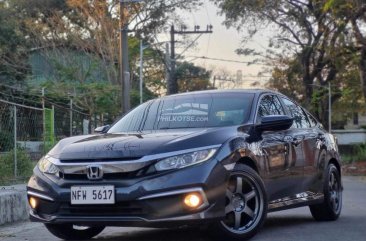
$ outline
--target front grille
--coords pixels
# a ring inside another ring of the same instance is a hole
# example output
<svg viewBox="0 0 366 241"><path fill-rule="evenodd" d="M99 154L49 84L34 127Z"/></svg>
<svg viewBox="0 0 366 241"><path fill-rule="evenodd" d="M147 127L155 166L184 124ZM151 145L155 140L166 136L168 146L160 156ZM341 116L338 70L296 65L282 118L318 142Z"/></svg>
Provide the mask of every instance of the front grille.
<svg viewBox="0 0 366 241"><path fill-rule="evenodd" d="M103 178L105 180L127 179L138 177L138 172L127 172L125 173L104 173ZM81 181L85 180L89 180L87 176L87 174L70 174L60 173L60 178L67 180L81 180Z"/></svg>
<svg viewBox="0 0 366 241"><path fill-rule="evenodd" d="M120 202L113 205L80 205L62 204L59 209L59 213L63 216L71 216L75 215L86 216L141 216L143 213L143 209L137 200L133 202Z"/></svg>
<svg viewBox="0 0 366 241"><path fill-rule="evenodd" d="M120 162L127 161L132 161L141 159L143 157L124 157L122 158L113 158L95 159L68 159L60 160L61 163L95 163L112 162L117 162L122 161Z"/></svg>

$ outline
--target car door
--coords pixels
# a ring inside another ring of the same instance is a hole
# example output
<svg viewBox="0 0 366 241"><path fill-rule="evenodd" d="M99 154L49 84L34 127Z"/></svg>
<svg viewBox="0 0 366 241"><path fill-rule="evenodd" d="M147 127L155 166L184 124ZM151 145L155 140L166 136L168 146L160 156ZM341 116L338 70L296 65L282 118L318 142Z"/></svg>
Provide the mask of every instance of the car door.
<svg viewBox="0 0 366 241"><path fill-rule="evenodd" d="M307 164L307 160L306 151L311 147L312 134L314 134L309 131L310 127L310 123L307 116L301 107L292 101L285 97L281 97L282 101L290 115L294 118L294 122L292 127L286 132L286 138L290 143L290 147L292 156L290 166L289 164L290 175L294 176L294 180L292 180L298 184L295 189L297 194L302 193L306 191L306 185L304 182L304 169Z"/></svg>
<svg viewBox="0 0 366 241"><path fill-rule="evenodd" d="M318 176L322 174L319 172L319 164L321 163L320 159L326 157L321 153L321 149L325 141L325 131L321 128L319 124L314 117L305 111L310 123L310 127L307 129L306 138L304 142L304 153L305 157L304 170L304 185L306 190L315 193L319 192L320 188L322 185L321 180Z"/></svg>
<svg viewBox="0 0 366 241"><path fill-rule="evenodd" d="M292 191L296 185L291 181L290 172L288 168L290 163L292 162L289 152L289 147L290 143L285 139L286 131L267 131L262 133L262 138L260 145L263 155L263 160L266 171L265 181L268 188L271 192L269 195L270 200L275 200L295 194L297 193ZM276 115L285 115L286 113L280 101L276 95L268 94L261 97L258 105L256 122L258 125L261 121L261 118L265 116Z"/></svg>

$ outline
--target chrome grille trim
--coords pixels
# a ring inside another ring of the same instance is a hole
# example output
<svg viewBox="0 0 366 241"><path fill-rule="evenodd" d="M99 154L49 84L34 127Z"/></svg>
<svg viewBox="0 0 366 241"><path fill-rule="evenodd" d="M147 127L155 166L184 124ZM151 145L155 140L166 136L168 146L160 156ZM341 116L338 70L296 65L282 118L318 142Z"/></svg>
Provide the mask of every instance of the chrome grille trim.
<svg viewBox="0 0 366 241"><path fill-rule="evenodd" d="M133 172L139 170L152 164L157 160L162 159L169 157L183 154L197 151L216 148L220 148L222 145L213 145L197 148L187 149L179 151L169 152L151 155L147 155L137 160L131 161L115 161L103 162L105 161L98 162L86 163L84 162L66 163L61 162L59 159L51 157L52 156L47 156L48 160L58 167L61 172L65 174L86 174L87 167L91 164L96 165L100 165L103 169L103 173L120 173Z"/></svg>

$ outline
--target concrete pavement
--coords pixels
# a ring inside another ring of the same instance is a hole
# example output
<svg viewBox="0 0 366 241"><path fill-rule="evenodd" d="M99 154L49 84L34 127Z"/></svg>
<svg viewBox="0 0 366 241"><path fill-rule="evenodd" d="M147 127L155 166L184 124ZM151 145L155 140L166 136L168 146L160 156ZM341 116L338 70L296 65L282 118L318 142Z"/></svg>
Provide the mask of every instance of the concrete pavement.
<svg viewBox="0 0 366 241"><path fill-rule="evenodd" d="M344 194L344 205L340 219L334 222L315 222L312 218L309 210L307 207L274 213L269 214L267 221L259 234L252 239L254 241L330 241L362 241L366 240L366 178L350 177L344 177L344 183L345 187ZM168 230L132 228L107 228L104 232L97 237L96 240L112 241L116 240L133 241L184 241L188 240L193 241L209 241L207 233L194 229L178 229ZM16 224L0 227L0 240L5 241L54 241L59 240L47 232L43 225L37 223L23 222Z"/></svg>

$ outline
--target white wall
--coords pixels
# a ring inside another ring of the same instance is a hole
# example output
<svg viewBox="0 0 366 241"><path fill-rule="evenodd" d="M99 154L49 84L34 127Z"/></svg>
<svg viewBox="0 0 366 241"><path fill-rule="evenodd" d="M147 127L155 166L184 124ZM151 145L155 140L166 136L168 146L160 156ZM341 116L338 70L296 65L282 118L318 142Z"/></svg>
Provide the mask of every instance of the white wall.
<svg viewBox="0 0 366 241"><path fill-rule="evenodd" d="M348 145L355 144L366 143L366 130L332 130L332 134L334 134L337 138L339 146L340 145Z"/></svg>

